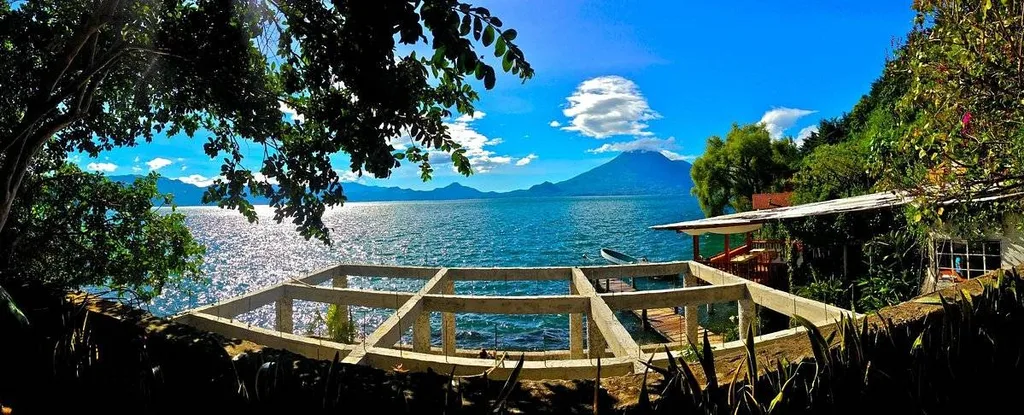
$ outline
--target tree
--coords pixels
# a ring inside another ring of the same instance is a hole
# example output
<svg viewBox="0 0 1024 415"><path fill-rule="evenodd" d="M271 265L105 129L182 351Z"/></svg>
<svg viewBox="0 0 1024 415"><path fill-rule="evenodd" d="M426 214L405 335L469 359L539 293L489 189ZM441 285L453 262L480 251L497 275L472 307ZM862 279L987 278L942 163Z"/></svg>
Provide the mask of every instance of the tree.
<svg viewBox="0 0 1024 415"><path fill-rule="evenodd" d="M968 201L989 195L1014 193L1024 187L1024 133L1020 121L1024 116L1024 102L1018 94L1024 87L1024 5L1019 1L947 1L926 0L913 3L917 13L917 25L907 44L907 73L911 84L899 103L900 124L906 131L879 142L876 148L888 186L914 190L920 196L922 209L914 215L915 219L944 219L950 209L936 203L951 198ZM1019 200L985 204L984 208L1004 211L1021 209ZM979 219L988 216L971 214Z"/></svg>
<svg viewBox="0 0 1024 415"><path fill-rule="evenodd" d="M722 215L728 207L737 211L750 210L752 194L782 190L795 170L799 159L798 150L791 140L772 140L768 132L762 124L755 124L740 126L734 124L724 140L714 135L708 139L704 155L695 160L691 173L694 184L693 193L697 198L704 213L709 216Z"/></svg>
<svg viewBox="0 0 1024 415"><path fill-rule="evenodd" d="M321 217L326 208L345 202L339 174L330 163L332 154L348 153L351 171L384 178L404 160L419 166L424 181L431 176L431 150L447 153L460 173L471 174L470 162L443 122L454 110L470 114L478 97L471 76L491 90L496 82L496 71L478 52L489 47L502 70L526 81L534 72L515 42L517 35L486 9L450 0L388 0L327 3L307 0L43 0L28 2L8 0L0 2L0 107L0 222L10 274L39 278L46 258L64 261L62 271L87 263L93 275L63 275L60 281L100 282L127 290L144 290L142 298L154 293L170 278L189 277L196 266L197 248L184 232L179 215L153 216L144 201L156 194L147 181L123 189L102 179L61 166L67 152L80 151L95 156L114 147L133 146L161 134L204 138L206 155L222 161L222 177L209 187L203 200L239 210L251 220L257 220L247 196L267 197L278 221L290 218L304 237L330 241ZM59 222L53 214L40 216L39 209L54 209L64 202L89 207ZM36 236L78 228L85 225L81 238L55 244ZM263 150L254 164L242 150L246 144ZM42 183L39 192L19 203L24 188ZM426 55L398 53L398 46L432 51ZM103 212L124 216L113 223L102 223ZM282 109L293 111L305 121L282 118ZM45 148L58 163L38 159ZM91 192L106 196L95 201L84 201ZM0 304L10 301L0 286ZM392 143L409 141L403 152ZM48 256L58 251L82 256ZM106 234L124 237L122 241L109 240ZM129 254L134 249L144 250L137 258Z"/></svg>
<svg viewBox="0 0 1024 415"><path fill-rule="evenodd" d="M819 146L803 160L801 169L794 177L794 203L808 203L835 199L865 194L871 190L877 180L870 172L869 159L870 155L866 145L852 140L835 144L828 144Z"/></svg>
<svg viewBox="0 0 1024 415"><path fill-rule="evenodd" d="M486 9L450 0L324 2L303 0L120 0L7 2L0 6L0 145L0 226L2 230L31 163L49 139L67 151L79 150L93 155L116 146L131 146L158 133L206 136L205 153L222 161L222 179L209 188L206 198L256 219L246 195L267 196L279 221L290 217L304 236L327 240L327 230L320 219L325 208L345 202L341 184L329 158L335 153L349 153L352 171L386 178L402 159L419 165L424 179L431 175L428 149L447 151L460 173L471 174L471 167L460 145L452 140L443 122L452 109L471 114L477 95L467 77L476 77L489 90L496 81L495 70L478 55L477 46L490 47L503 69L526 81L534 72L515 43L516 34ZM431 56L396 53L397 45L429 44ZM244 141L263 148L262 159L245 165ZM306 119L302 122L286 122L280 111L285 105ZM391 141L406 137L412 145L398 153Z"/></svg>
<svg viewBox="0 0 1024 415"><path fill-rule="evenodd" d="M200 279L199 268L204 250L193 238L184 222L184 216L170 207L153 210L153 199L162 199L157 191L155 173L126 186L109 180L102 175L83 172L73 165L58 161L43 172L30 174L22 192L12 209L9 225L0 236L0 282L6 286L29 284L55 289L69 289L87 286L106 288L145 302L159 294L164 285ZM63 156L48 158L63 160ZM37 168L46 163L36 163Z"/></svg>

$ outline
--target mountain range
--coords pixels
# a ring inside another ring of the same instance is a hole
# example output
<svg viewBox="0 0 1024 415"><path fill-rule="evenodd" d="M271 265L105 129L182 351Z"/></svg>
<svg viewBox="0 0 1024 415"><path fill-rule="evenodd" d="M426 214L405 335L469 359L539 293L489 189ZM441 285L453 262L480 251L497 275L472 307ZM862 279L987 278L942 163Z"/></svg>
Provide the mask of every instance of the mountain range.
<svg viewBox="0 0 1024 415"><path fill-rule="evenodd" d="M343 183L344 192L349 201L400 201L477 199L519 197L586 196L644 195L689 195L693 184L690 174L691 164L682 160L670 160L659 152L639 151L622 153L610 161L567 180L556 183L546 182L524 189L505 192L485 192L456 183L430 190L415 190L403 188L374 186L353 182ZM161 176L156 184L160 192L173 194L175 203L181 206L200 206L205 188ZM132 182L137 176L111 176L112 181ZM266 203L266 200L252 200L254 204Z"/></svg>

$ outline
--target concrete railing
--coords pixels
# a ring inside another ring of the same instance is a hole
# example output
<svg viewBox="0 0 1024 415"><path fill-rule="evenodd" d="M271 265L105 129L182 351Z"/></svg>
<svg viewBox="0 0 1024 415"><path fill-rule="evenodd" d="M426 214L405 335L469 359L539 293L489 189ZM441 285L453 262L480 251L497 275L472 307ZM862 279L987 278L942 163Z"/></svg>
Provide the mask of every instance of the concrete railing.
<svg viewBox="0 0 1024 415"><path fill-rule="evenodd" d="M188 311L175 319L198 328L319 359L331 359L338 352L346 363L366 364L385 369L401 364L405 370L431 370L468 376L489 370L492 378L506 377L515 364L509 360L497 365L496 359L476 357L476 352L456 348L455 313L522 314L569 314L569 350L527 352L522 378L587 378L595 376L598 357L604 376L638 373L648 358L664 363L664 353L638 345L615 315L615 311L683 306L686 316L696 316L699 305L738 302L738 330L743 339L756 316L755 304L788 315L800 315L820 325L830 324L849 311L769 288L695 262L676 262L579 267L517 268L447 268L341 264L238 297ZM377 328L354 345L294 334L293 300L339 305L337 318L348 321L348 306L361 306L396 310ZM456 294L454 281L568 281L569 291L566 295L521 296L477 296ZM685 282L685 288L599 294L592 284L594 280L629 277L638 278L680 274ZM417 292L376 291L348 288L348 276L365 276L427 280ZM272 304L275 310L274 329L256 327L235 320L239 315ZM432 336L429 313L441 312L440 348L431 347ZM686 338L697 339L697 318L685 318ZM400 344L404 333L412 332L412 345ZM712 285L697 287L699 279ZM739 341L724 346L739 347ZM676 350L687 345L674 344Z"/></svg>

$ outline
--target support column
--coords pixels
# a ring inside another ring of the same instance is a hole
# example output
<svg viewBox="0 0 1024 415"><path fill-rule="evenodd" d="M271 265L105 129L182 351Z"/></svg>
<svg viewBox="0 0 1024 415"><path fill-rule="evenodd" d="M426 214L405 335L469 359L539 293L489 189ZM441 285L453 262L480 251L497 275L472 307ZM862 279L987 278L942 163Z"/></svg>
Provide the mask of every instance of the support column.
<svg viewBox="0 0 1024 415"><path fill-rule="evenodd" d="M569 340L570 356L571 359L580 359L584 357L583 317L583 313L570 313L569 318L569 332L570 336ZM570 295L579 295L579 291L577 290L574 282L570 280Z"/></svg>
<svg viewBox="0 0 1024 415"><path fill-rule="evenodd" d="M588 350L588 358L595 358L602 357L607 348L607 344L597 324L593 313L588 313L587 318Z"/></svg>
<svg viewBox="0 0 1024 415"><path fill-rule="evenodd" d="M695 345L699 344L698 335L698 325L699 321L697 305L689 305L684 307L685 321L685 331L687 340ZM696 287L698 283L697 277L692 275L689 273L684 273L684 287L689 288Z"/></svg>
<svg viewBox="0 0 1024 415"><path fill-rule="evenodd" d="M729 234L723 234L724 242L724 255L725 261L728 265L729 264L731 259L730 236Z"/></svg>
<svg viewBox="0 0 1024 415"><path fill-rule="evenodd" d="M413 351L420 352L428 353L431 349L431 331L429 313L430 312L424 311L417 316L413 326Z"/></svg>
<svg viewBox="0 0 1024 415"><path fill-rule="evenodd" d="M693 247L692 251L693 255L693 261L701 261L700 252L700 235L693 235L692 237Z"/></svg>
<svg viewBox="0 0 1024 415"><path fill-rule="evenodd" d="M348 304L337 304L335 317L337 322L347 325L350 323L350 310ZM332 286L335 288L348 288L347 279L347 275L335 275L332 280ZM349 329L354 331L354 327Z"/></svg>
<svg viewBox="0 0 1024 415"><path fill-rule="evenodd" d="M754 323L756 316L756 312L755 305L752 299L742 299L738 301L738 310L739 336L741 340L746 341L748 330Z"/></svg>
<svg viewBox="0 0 1024 415"><path fill-rule="evenodd" d="M455 313L445 312L442 315L442 348L445 355L451 356L455 354L456 348L455 323ZM449 295L454 295L454 281L450 278L442 283L442 294Z"/></svg>
<svg viewBox="0 0 1024 415"><path fill-rule="evenodd" d="M275 330L288 333L293 333L294 328L293 317L293 300L290 298L283 297L275 300Z"/></svg>

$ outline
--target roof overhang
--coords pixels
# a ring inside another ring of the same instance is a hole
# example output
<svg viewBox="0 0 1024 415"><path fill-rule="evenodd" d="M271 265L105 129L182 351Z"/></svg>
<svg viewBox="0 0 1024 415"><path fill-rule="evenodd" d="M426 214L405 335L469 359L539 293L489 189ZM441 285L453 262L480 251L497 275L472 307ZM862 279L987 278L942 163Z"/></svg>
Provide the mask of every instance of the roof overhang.
<svg viewBox="0 0 1024 415"><path fill-rule="evenodd" d="M906 204L912 201L913 197L905 192L888 191L846 198L763 210L743 212L701 219L654 226L650 229L659 230L672 230L693 235L700 235L706 233L724 234L743 233L758 229L766 222L809 217L814 216L873 210L898 206Z"/></svg>

